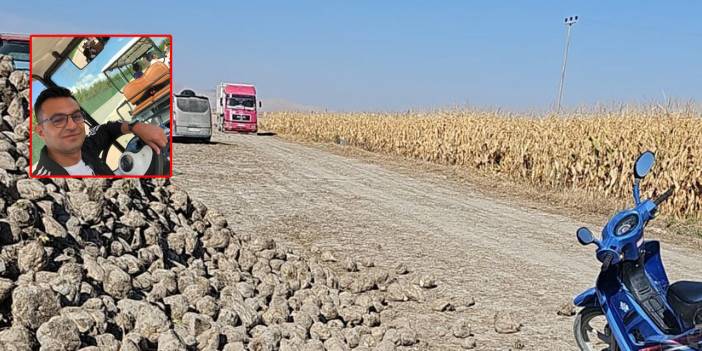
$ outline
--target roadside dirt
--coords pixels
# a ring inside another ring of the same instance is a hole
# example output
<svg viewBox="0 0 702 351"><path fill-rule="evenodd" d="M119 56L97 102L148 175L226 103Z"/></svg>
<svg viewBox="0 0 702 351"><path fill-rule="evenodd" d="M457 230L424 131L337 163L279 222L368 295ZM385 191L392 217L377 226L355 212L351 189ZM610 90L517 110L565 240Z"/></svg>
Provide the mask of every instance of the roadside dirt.
<svg viewBox="0 0 702 351"><path fill-rule="evenodd" d="M575 239L575 230L585 224L597 232L604 218L594 224L498 195L494 195L470 183L419 167L412 163L385 165L359 157L290 142L271 136L215 134L212 144L175 144L174 149L174 183L210 207L217 207L227 216L232 228L243 234L269 236L303 253L314 255L330 249L341 262L347 257L373 260L376 266L393 267L404 262L412 273L434 275L439 285L422 296L425 303L408 302L397 305L398 314L410 322L420 338L438 351L461 344L448 330L458 321L464 320L471 324L478 350L575 350L572 333L572 317L557 316L556 312L574 296L592 285L599 269L591 247L581 247ZM702 278L702 266L698 249L666 242L663 248L663 257L671 280ZM521 331L511 334L496 333L494 326L495 313L511 311L522 326ZM463 311L437 312L430 307L440 298L476 299L475 305ZM341 270L341 263L332 266Z"/></svg>
<svg viewBox="0 0 702 351"><path fill-rule="evenodd" d="M604 199L598 194L576 189L540 189L531 185L516 182L505 176L487 171L478 171L455 165L442 165L427 161L407 159L403 157L370 152L354 147L339 144L308 142L289 136L283 136L282 139L346 157L350 157L387 168L403 174L416 176L420 174L446 181L454 181L465 185L469 184L472 189L488 197L499 199L528 208L537 209L550 214L558 214L577 219L587 223L603 224L616 212L632 205L633 199L629 197L622 199ZM662 215L647 226L647 238L684 246L691 249L702 250L702 222L693 219L679 220ZM645 180L642 184L642 189L649 190Z"/></svg>

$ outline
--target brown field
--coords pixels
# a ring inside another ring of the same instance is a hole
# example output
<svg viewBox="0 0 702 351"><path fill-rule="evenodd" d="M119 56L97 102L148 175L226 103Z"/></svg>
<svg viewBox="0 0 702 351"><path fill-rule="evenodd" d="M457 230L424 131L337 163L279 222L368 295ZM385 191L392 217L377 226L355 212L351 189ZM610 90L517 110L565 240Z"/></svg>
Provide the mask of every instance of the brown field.
<svg viewBox="0 0 702 351"><path fill-rule="evenodd" d="M661 193L671 186L676 188L675 196L661 209L662 213L678 219L701 219L702 214L702 117L692 109L686 108L671 112L658 106L634 110L606 111L571 114L564 117L544 116L540 117L509 115L499 112L460 110L419 113L313 113L287 112L267 113L261 121L261 128L308 141L335 143L357 147L370 151L465 168L505 176L517 182L548 190L567 191L574 189L600 194L605 198L630 203L633 162L639 153L648 149L657 153L657 163L649 177L642 183L643 197Z"/></svg>

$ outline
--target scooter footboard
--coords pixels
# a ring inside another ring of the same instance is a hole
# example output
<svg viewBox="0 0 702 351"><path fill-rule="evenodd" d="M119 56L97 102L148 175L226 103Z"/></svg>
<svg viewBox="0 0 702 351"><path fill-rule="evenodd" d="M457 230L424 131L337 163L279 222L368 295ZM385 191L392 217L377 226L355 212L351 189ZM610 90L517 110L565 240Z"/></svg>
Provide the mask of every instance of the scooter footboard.
<svg viewBox="0 0 702 351"><path fill-rule="evenodd" d="M627 296L611 296L608 300L604 308L605 315L615 338L620 349L624 351L633 350L638 350L645 344L645 340L651 335L662 334L654 324L642 317L643 311L637 306L630 303L633 301L628 301Z"/></svg>
<svg viewBox="0 0 702 351"><path fill-rule="evenodd" d="M611 330L622 350L639 350L650 341L654 337L667 335L669 339L671 334L664 331L650 318L645 310L637 302L630 293L620 289L618 292L607 296L601 302Z"/></svg>
<svg viewBox="0 0 702 351"><path fill-rule="evenodd" d="M626 262L622 265L623 273L623 282L629 291L640 305L650 319L666 334L674 334L679 332L679 328L675 317L662 295L652 283L645 271L644 266L633 262Z"/></svg>

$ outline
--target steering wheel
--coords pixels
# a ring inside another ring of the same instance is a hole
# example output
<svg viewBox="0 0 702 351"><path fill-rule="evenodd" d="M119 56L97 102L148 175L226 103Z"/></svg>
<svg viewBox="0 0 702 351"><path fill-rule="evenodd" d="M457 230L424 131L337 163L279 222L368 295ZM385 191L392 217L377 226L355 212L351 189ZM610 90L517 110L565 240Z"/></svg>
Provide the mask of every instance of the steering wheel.
<svg viewBox="0 0 702 351"><path fill-rule="evenodd" d="M145 175L168 175L170 163L170 143L166 143L166 146L160 149L160 153L156 154L151 147L146 144L138 137L134 136L127 144L125 150L120 157L118 163L118 167L114 174L119 175L130 175L134 176ZM167 123L159 125L163 129L168 141L169 139L170 129Z"/></svg>

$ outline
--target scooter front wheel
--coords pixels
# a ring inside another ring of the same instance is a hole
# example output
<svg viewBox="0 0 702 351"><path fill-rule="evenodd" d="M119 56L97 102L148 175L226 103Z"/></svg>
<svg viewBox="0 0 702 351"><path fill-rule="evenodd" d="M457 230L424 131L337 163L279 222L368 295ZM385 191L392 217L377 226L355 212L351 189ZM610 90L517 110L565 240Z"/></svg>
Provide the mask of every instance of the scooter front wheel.
<svg viewBox="0 0 702 351"><path fill-rule="evenodd" d="M576 316L574 323L574 332L576 341L581 351L618 351L619 349L609 327L605 316L600 308L588 307L581 310Z"/></svg>

